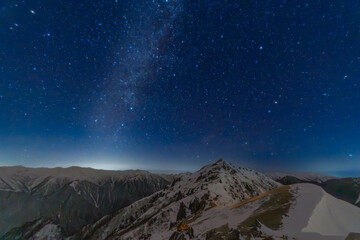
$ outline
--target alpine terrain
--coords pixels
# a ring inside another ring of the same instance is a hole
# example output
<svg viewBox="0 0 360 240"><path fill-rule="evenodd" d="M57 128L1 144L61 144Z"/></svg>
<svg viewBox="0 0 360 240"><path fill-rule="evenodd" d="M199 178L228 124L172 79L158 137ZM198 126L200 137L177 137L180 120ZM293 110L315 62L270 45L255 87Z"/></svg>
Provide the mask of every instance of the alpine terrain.
<svg viewBox="0 0 360 240"><path fill-rule="evenodd" d="M196 172L169 176L155 175L144 173L137 175L133 172L122 173L133 175L151 178L154 187L162 188L154 193L116 210L84 225L77 231L70 233L63 226L70 228L73 220L66 222L59 222L59 218L40 217L11 229L0 239L61 239L78 240L82 239L95 240L116 239L129 240L133 239L152 240L177 240L194 239L215 240L226 239L230 240L243 239L296 239L315 240L360 239L360 208L337 198L323 190L318 184L306 183L297 183L290 185L284 185L263 174L247 168L235 166L220 159L215 163L205 166ZM78 197L85 200L88 193L77 191ZM74 202L73 211L77 212L76 207L81 206L81 202ZM161 187L168 181L166 188ZM115 193L122 196L122 191ZM109 191L105 194L116 194Z"/></svg>

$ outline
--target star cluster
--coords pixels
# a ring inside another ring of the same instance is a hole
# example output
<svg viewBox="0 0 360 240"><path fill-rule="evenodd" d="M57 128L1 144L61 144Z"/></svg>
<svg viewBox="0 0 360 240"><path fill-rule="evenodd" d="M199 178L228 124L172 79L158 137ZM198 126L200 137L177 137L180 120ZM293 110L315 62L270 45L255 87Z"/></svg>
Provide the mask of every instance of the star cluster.
<svg viewBox="0 0 360 240"><path fill-rule="evenodd" d="M0 5L0 137L2 142L3 164L8 163L6 159L13 152L21 152L10 164L35 165L40 153L47 152L43 158L63 154L101 152L105 155L116 155L115 162L133 161L148 166L159 162L171 166L180 162L198 166L220 157L265 169L282 168L286 169L334 171L347 165L360 169L356 160L360 141L360 111L357 105L360 101L359 71L360 57L360 27L359 3L355 1L198 1L176 0L130 1L126 0L82 1L3 1ZM61 160L52 159L54 165L77 164L74 160Z"/></svg>

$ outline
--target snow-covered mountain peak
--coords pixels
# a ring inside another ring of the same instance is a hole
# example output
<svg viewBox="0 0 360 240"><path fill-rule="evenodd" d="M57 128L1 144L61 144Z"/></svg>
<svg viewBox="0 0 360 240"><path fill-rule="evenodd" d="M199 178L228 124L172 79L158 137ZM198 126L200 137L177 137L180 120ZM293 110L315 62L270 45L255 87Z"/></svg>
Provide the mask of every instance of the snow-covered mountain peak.
<svg viewBox="0 0 360 240"><path fill-rule="evenodd" d="M258 195L280 185L262 174L251 169L236 166L231 163L227 162L221 159L216 162L205 166L195 173L184 175L174 181L171 187L175 190L181 192L186 195L190 192L198 194L203 194L205 192L215 199L217 205L230 205L244 199Z"/></svg>
<svg viewBox="0 0 360 240"><path fill-rule="evenodd" d="M260 173L251 169L237 166L221 159L213 164L204 167L193 175L197 176L196 182L201 182L207 184L210 193L216 195L217 203L221 205L230 205L247 198L256 196L280 185Z"/></svg>
<svg viewBox="0 0 360 240"><path fill-rule="evenodd" d="M200 199L208 196L213 205L231 205L245 199L256 196L280 185L279 184L260 173L250 169L236 166L231 163L227 162L221 159L216 162L205 166L198 171L191 174L182 175L180 178L174 180L170 188L170 191L185 196L191 195L191 198L196 198Z"/></svg>

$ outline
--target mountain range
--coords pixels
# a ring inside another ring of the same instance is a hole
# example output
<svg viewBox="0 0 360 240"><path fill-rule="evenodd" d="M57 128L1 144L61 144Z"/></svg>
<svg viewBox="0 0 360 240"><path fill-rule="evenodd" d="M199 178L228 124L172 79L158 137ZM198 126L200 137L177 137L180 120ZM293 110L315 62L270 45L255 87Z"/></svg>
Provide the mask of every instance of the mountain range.
<svg viewBox="0 0 360 240"><path fill-rule="evenodd" d="M360 215L359 200L352 197L359 196L359 178L342 179L314 174L263 174L248 168L236 166L221 159L215 163L208 165L193 173L185 173L174 175L160 175L138 170L130 171L106 171L75 167L50 169L46 168L32 169L21 167L0 167L0 210L0 235L0 239L66 239L70 240L85 239L133 239L174 240L197 239L215 240L220 239L317 239L360 239Z"/></svg>
<svg viewBox="0 0 360 240"><path fill-rule="evenodd" d="M138 170L124 171L108 171L85 168L74 167L66 168L27 168L19 166L15 167L0 167L0 236L13 228L34 220L40 218L51 219L58 224L66 235L74 234L84 226L97 220L103 216L111 213L157 191L166 187L171 181L174 176L168 175L158 175L143 171Z"/></svg>

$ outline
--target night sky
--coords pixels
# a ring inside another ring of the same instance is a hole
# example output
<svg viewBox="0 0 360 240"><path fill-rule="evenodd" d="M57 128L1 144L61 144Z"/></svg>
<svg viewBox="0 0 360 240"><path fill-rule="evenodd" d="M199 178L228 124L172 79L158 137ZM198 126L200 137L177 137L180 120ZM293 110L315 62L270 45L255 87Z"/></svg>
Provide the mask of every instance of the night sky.
<svg viewBox="0 0 360 240"><path fill-rule="evenodd" d="M360 3L356 1L281 1L159 0L44 1L20 1L6 0L0 2L0 165L44 166L48 167L77 165L105 169L120 169L137 168L161 171L194 170L221 157L235 163L266 171L314 171L341 175L349 171L360 171Z"/></svg>

